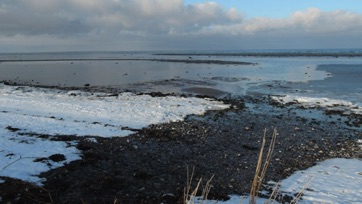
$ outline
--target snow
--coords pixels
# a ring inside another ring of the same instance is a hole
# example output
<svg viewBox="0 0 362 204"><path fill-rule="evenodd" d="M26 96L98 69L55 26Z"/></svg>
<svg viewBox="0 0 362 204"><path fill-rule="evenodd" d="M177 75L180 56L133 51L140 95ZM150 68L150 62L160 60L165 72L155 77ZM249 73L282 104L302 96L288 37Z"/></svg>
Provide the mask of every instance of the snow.
<svg viewBox="0 0 362 204"><path fill-rule="evenodd" d="M127 136L133 132L121 128L125 128L140 129L151 124L163 123L183 120L184 117L190 114L203 114L205 111L213 109L223 109L229 107L221 102L198 98L164 97L152 97L148 95L135 95L131 93L123 93L117 96L110 96L103 93L93 94L77 91L66 92L57 90L39 89L28 87L18 87L4 86L0 90L1 97L0 102L2 124L7 124L27 132L35 132L41 134L48 134L53 135L62 134L83 136L86 135L94 135L106 137L117 136Z"/></svg>
<svg viewBox="0 0 362 204"><path fill-rule="evenodd" d="M349 159L337 158L324 161L315 166L303 171L296 172L291 176L281 182L281 191L295 193L299 192L310 179L312 179L306 190L303 193L302 200L298 203L362 203L362 159Z"/></svg>
<svg viewBox="0 0 362 204"><path fill-rule="evenodd" d="M309 97L294 95L288 95L284 96L271 96L271 100L278 103L283 104L295 104L298 106L306 108L325 108L328 110L340 111L344 114L348 115L353 114L358 115L362 115L362 106L360 106L351 102L343 100L341 100L326 98Z"/></svg>
<svg viewBox="0 0 362 204"><path fill-rule="evenodd" d="M229 200L225 201L209 200L204 200L199 198L201 197L197 197L193 199L190 200L192 201L187 203L203 204L249 204L249 197L247 196L243 196L241 197L237 195L231 195ZM255 204L264 204L268 202L268 199L262 198L258 198Z"/></svg>
<svg viewBox="0 0 362 204"><path fill-rule="evenodd" d="M358 139L357 142L358 146L362 149L362 139Z"/></svg>
<svg viewBox="0 0 362 204"><path fill-rule="evenodd" d="M65 91L53 89L38 88L23 86L8 86L0 83L0 176L16 178L32 182L41 185L42 179L38 177L39 174L81 158L75 142L51 141L50 138L36 137L40 135L57 136L65 135L110 137L117 136L127 136L135 132L127 129L137 130L152 124L164 123L183 120L188 114L202 114L209 110L224 109L230 107L221 102L208 99L176 97L171 96L163 97L152 97L148 95L137 95L130 93L122 93L118 95L111 95L103 93L90 93L79 91ZM63 154L66 160L58 162L52 161L49 157L57 154ZM89 138L92 143L97 141Z"/></svg>
<svg viewBox="0 0 362 204"><path fill-rule="evenodd" d="M362 159L349 159L337 158L335 159L330 159L322 162L308 169L302 171L298 171L289 177L283 180L279 183L280 187L279 192L284 194L291 195L298 193L304 189L302 198L297 202L301 204L322 203L338 203L342 204L349 203L353 204L362 203ZM206 203L229 204L245 204L249 203L249 196L241 197L237 195L232 195L230 199L226 201L214 201L210 200L206 202L201 200L194 203ZM259 204L266 203L267 199L259 198L256 203Z"/></svg>
<svg viewBox="0 0 362 204"><path fill-rule="evenodd" d="M1 140L0 149L0 176L10 177L32 182L41 185L42 179L37 176L42 172L45 172L53 168L56 168L72 161L80 159L79 151L75 148L75 144L70 144L70 147L64 142L57 142L44 139L27 137L28 136L20 136L15 133L8 133L4 130L0 130L0 142ZM35 162L36 159L46 158L56 154L65 154L66 160L59 162L54 162L48 159L39 162Z"/></svg>

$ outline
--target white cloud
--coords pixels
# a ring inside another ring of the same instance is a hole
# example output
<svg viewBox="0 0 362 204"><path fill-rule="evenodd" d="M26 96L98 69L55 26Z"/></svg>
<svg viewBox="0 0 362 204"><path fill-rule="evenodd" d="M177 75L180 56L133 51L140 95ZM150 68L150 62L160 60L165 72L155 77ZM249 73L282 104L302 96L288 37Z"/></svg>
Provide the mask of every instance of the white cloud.
<svg viewBox="0 0 362 204"><path fill-rule="evenodd" d="M92 45L97 49L101 47L107 49L105 45L99 44L112 41L123 42L125 46L110 44L109 49L132 49L131 42L137 44L136 48L147 49L168 48L168 44L172 44L174 48L183 48L187 45L192 46L185 49L193 49L192 45L197 46L207 46L205 37L224 43L231 39L242 42L247 39L257 43L259 38L292 38L298 36L299 38L316 36L355 37L362 34L362 14L343 11L324 12L316 8L312 8L302 11L298 11L287 17L277 19L261 17L249 19L245 19L240 12L234 8L227 9L216 3L207 1L203 3L184 5L182 0L100 0L20 0L16 1L4 0L0 5L0 41L8 44L10 48L12 42L16 48L18 42L33 38L40 39L47 35L42 45L46 46L46 42L51 43L51 40L72 43L76 40L79 49L91 49ZM238 43L232 42L230 46L242 46L246 43ZM21 35L23 40L18 41ZM210 42L211 46L216 42ZM217 49L221 45L215 45Z"/></svg>
<svg viewBox="0 0 362 204"><path fill-rule="evenodd" d="M316 8L311 8L304 11L300 11L296 12L287 18L281 19L255 18L245 23L245 30L251 32L257 33L263 31L277 31L283 33L293 33L297 32L308 33L321 33L330 34L334 32L345 31L350 31L355 30L354 28L362 26L362 14L358 14L340 10L341 11L324 12ZM358 30L360 33L362 30Z"/></svg>

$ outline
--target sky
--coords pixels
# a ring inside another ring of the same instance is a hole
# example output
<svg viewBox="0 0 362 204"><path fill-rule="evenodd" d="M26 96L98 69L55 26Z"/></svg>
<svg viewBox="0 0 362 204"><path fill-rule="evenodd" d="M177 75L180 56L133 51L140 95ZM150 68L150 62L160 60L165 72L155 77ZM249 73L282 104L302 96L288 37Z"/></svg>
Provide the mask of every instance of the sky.
<svg viewBox="0 0 362 204"><path fill-rule="evenodd" d="M305 49L362 48L362 0L272 0L255 0L251 1L241 0L218 0L212 1L198 0L63 0L0 0L0 52L34 52L57 51L133 51L144 50L148 51L171 50L229 50L252 49Z"/></svg>

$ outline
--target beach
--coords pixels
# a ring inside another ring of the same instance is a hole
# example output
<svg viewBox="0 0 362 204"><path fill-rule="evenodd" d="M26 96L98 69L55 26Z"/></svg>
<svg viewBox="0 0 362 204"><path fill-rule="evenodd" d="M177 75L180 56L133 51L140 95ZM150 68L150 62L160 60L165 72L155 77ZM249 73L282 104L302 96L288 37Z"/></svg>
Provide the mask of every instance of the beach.
<svg viewBox="0 0 362 204"><path fill-rule="evenodd" d="M290 201L299 190L283 180L326 161L339 168L352 161L347 167L354 170L347 176L356 181L361 181L362 99L361 89L362 69L362 59L359 54L322 53L296 54L236 54L142 53L71 53L8 55L0 55L0 116L0 135L2 142L0 148L0 193L2 202L35 203L39 202L70 203L77 202L98 203L181 203L187 179L187 169L194 169L194 187L201 176L205 181L213 177L209 198L213 200L226 201L249 193L265 129L268 142L274 129L278 132L275 148L265 179L262 197L268 197L275 182L281 182L281 192L276 200L281 203ZM322 184L314 183L299 203L326 202L357 202L361 193L354 185L336 194L341 200L323 194ZM326 166L323 173L342 177L344 173L334 174ZM308 178L298 183L302 188ZM333 164L334 158L345 158ZM326 181L332 178L319 176Z"/></svg>

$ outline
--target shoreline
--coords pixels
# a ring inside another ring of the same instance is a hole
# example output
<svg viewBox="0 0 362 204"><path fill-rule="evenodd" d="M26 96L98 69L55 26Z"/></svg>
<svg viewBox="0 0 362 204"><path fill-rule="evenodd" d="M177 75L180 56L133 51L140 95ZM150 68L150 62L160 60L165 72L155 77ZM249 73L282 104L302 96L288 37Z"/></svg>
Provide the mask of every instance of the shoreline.
<svg viewBox="0 0 362 204"><path fill-rule="evenodd" d="M338 125L344 121L335 120L335 124L322 120L298 117L292 112L296 110L308 112L310 110L291 106L284 105L278 106L270 105L270 100L267 96L251 97L223 98L224 103L232 104L231 108L218 111L209 111L203 116L190 115L184 121L153 125L142 129L130 136L110 138L92 137L55 137L59 140L78 141L77 147L82 153L82 159L42 174L47 181L42 189L24 182L7 178L1 178L6 182L0 183L1 189L11 189L15 186L26 186L30 191L21 190L1 192L4 201L15 199L19 194L24 198L29 198L35 194L38 200L49 202L49 192L56 203L80 202L80 198L87 203L113 202L116 197L122 203L141 203L174 203L179 202L186 183L186 168L195 166L195 178L209 178L214 175L210 197L216 199L227 199L229 195L236 194L242 195L249 192L250 183L253 176L263 130L268 129L269 134L274 127L279 131L275 152L266 179L277 181L287 177L297 170L302 170L312 166L317 162L330 158L342 157L349 158L362 158L355 141L362 138L361 131ZM256 106L267 106L271 109L266 112L256 112L244 105L247 103ZM44 137L36 134L31 137Z"/></svg>
<svg viewBox="0 0 362 204"><path fill-rule="evenodd" d="M0 63L24 62L62 62L83 61L145 61L162 62L177 63L198 64L205 64L226 65L257 65L257 63L245 62L236 61L214 60L206 60L184 59L159 59L137 58L72 58L74 59L71 58L67 59L13 59L15 60L9 59L8 60L4 59L0 60Z"/></svg>
<svg viewBox="0 0 362 204"><path fill-rule="evenodd" d="M344 53L327 53L329 52L323 53L310 53L306 52L306 53L301 52L301 53L295 52L297 53L290 52L286 53L280 52L269 52L261 53L257 52L253 53L244 52L226 53L215 53L209 52L211 53L157 53L152 55L163 56L217 56L244 57L332 57L336 58L341 57L346 57L350 58L357 57L362 57L362 53L352 53L348 52Z"/></svg>

